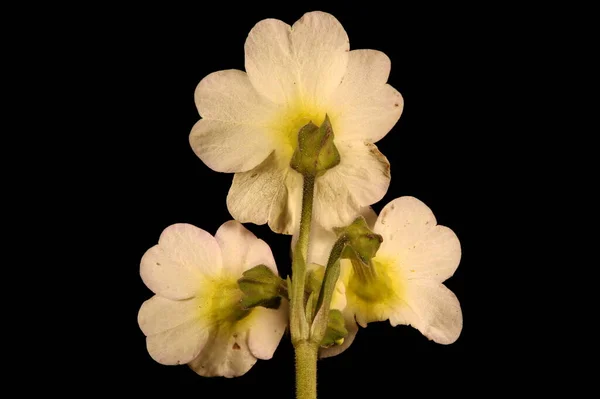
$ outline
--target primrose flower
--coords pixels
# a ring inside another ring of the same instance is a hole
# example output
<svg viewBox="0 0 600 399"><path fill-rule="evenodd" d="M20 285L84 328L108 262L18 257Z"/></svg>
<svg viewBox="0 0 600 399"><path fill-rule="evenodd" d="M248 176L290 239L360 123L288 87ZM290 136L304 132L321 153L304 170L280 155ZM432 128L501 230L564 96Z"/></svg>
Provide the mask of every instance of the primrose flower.
<svg viewBox="0 0 600 399"><path fill-rule="evenodd" d="M190 134L190 145L203 162L212 169L221 172L235 173L227 199L228 210L237 221L269 225L274 232L293 234L299 223L302 189L302 176L290 167L290 161L298 142L298 130L310 122L321 126L327 114L330 120L341 162L316 180L314 203L314 219L326 229L350 223L362 207L375 203L384 196L390 181L389 163L374 144L386 135L399 119L403 108L403 99L396 90L386 83L390 72L390 60L384 53L374 50L349 50L348 35L334 16L322 12L312 12L306 14L292 26L275 19L262 20L252 28L245 43L245 72L237 70L224 70L207 75L199 84L195 93L195 103L202 119L196 123Z"/></svg>
<svg viewBox="0 0 600 399"><path fill-rule="evenodd" d="M139 326L146 336L148 352L155 361L165 365L188 364L198 375L233 377L243 375L253 366L257 359L270 359L279 343L287 325L287 303L283 300L278 310L257 307L244 310L240 305L242 294L237 282L244 271L257 265L264 264L278 274L271 250L265 242L257 238L237 221L228 221L221 226L214 237L205 231L189 224L176 224L168 227L162 232L157 245L149 249L142 258L140 272L143 281L156 295L142 304L138 316Z"/></svg>
<svg viewBox="0 0 600 399"><path fill-rule="evenodd" d="M462 330L462 313L459 302L455 295L442 283L453 275L459 264L461 256L460 242L454 232L447 227L438 225L432 212L424 203L413 197L399 197L385 206L374 224L373 231L384 238L376 255L372 260L372 268L342 258L340 279L344 284L347 304L343 311L349 335L341 346L321 350L321 357L333 356L345 350L352 342L358 330L357 323L364 327L370 322L389 320L392 326L401 325L410 325L416 328L429 339L441 344L451 344L457 340ZM318 263L326 261L335 238L333 233L317 229L313 238L330 244L313 248L308 259Z"/></svg>

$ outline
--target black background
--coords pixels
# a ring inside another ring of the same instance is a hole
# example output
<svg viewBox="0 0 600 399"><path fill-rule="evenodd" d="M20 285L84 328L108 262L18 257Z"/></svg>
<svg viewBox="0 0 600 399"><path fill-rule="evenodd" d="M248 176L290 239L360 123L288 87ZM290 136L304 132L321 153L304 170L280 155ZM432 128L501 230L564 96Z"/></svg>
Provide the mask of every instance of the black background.
<svg viewBox="0 0 600 399"><path fill-rule="evenodd" d="M472 193L478 183L470 178L476 166L472 164L468 141L474 116L470 104L477 101L468 91L474 85L473 58L478 49L467 45L468 22L463 9L425 7L419 10L396 5L389 8L362 3L362 7L313 7L287 4L281 7L258 9L253 4L242 8L225 3L192 10L158 7L112 12L103 21L98 41L107 57L97 59L106 75L115 76L110 99L102 111L116 116L105 133L114 145L114 151L106 156L106 163L120 164L107 201L119 204L119 246L118 300L120 317L109 326L110 346L119 356L105 380L110 386L113 376L137 393L155 395L164 392L201 398L247 396L267 398L294 398L293 349L286 334L271 361L259 361L245 376L233 379L199 377L186 366L163 366L153 361L146 351L145 340L136 319L140 305L152 295L139 278L139 262L145 251L156 243L162 230L173 223L189 222L213 234L223 222L230 219L225 200L233 175L213 172L194 155L187 141L190 130L199 117L192 99L195 87L206 74L223 69L244 69L244 41L252 26L263 18L278 18L291 25L307 11L320 10L330 12L341 22L349 36L351 49L378 49L389 55L393 65L388 82L404 96L405 108L397 125L376 145L391 163L391 185L383 200L373 206L377 213L390 200L407 194L419 198L432 209L439 223L453 229L461 241L463 256L456 274L445 283L460 300L464 318L463 333L455 344L445 346L432 343L410 326L391 327L388 322L374 323L360 330L354 344L343 354L319 362L318 386L320 398L355 397L365 395L403 397L409 392L461 394L473 383L467 347L472 347L474 311L465 286L466 275L475 268L473 238L477 233L471 209L480 198ZM290 273L289 250L290 236L276 235L266 226L245 226L270 244L282 277Z"/></svg>

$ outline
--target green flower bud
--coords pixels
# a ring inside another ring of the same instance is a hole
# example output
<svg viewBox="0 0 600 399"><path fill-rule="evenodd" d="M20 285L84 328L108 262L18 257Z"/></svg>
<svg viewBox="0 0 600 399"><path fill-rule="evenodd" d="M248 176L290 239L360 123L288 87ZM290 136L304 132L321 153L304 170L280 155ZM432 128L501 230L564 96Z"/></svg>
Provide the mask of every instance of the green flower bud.
<svg viewBox="0 0 600 399"><path fill-rule="evenodd" d="M321 347L330 347L334 345L341 345L348 334L345 324L344 318L341 312L336 309L332 309L329 313L329 318L328 323L327 330L323 339L321 343Z"/></svg>

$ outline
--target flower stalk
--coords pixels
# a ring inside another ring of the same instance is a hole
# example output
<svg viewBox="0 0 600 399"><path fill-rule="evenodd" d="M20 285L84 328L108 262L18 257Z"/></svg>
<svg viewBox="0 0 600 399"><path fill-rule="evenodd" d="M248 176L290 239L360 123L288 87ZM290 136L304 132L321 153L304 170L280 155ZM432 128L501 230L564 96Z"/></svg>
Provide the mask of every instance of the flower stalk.
<svg viewBox="0 0 600 399"><path fill-rule="evenodd" d="M292 342L295 346L297 342L308 339L309 333L309 328L304 309L306 274L306 265L310 232L310 227L312 220L312 214L314 191L315 176L308 174L304 176L302 206L298 240L295 248L292 266L292 286L290 324L290 329Z"/></svg>
<svg viewBox="0 0 600 399"><path fill-rule="evenodd" d="M304 341L295 346L296 366L296 397L299 399L316 399L317 397L316 383L317 375L317 360L318 346L310 342Z"/></svg>
<svg viewBox="0 0 600 399"><path fill-rule="evenodd" d="M296 391L298 399L316 399L316 377L318 345L309 340L310 327L306 318L304 307L305 298L306 266L310 233L310 227L312 220L312 211L314 191L315 176L307 173L304 177L301 219L298 240L296 244L292 266L292 289L290 322L291 338L295 349L296 359Z"/></svg>
<svg viewBox="0 0 600 399"><path fill-rule="evenodd" d="M332 127L327 115L323 123L319 128L311 122L301 128L298 133L298 145L291 159L290 166L303 176L303 189L301 214L298 239L295 247L292 268L292 285L290 326L292 343L296 353L296 382L298 399L309 399L316 398L316 365L319 346L326 333L329 311L319 311L318 306L315 318L319 323L315 336L312 320L312 303L305 304L306 265L308 261L308 253L310 232L312 220L315 185L316 178L340 163L340 156L334 143L334 136ZM339 271L339 266L332 286L323 284L318 304L323 304L324 289L331 288L325 296L330 300L326 301L328 307ZM306 305L310 311L307 319ZM325 274L331 274L328 270Z"/></svg>

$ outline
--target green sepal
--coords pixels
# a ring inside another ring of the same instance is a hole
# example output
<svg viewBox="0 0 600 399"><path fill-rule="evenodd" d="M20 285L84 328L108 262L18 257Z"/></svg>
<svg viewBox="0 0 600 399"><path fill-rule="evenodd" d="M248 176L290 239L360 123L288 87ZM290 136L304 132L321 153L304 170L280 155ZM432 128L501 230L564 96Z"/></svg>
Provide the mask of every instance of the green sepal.
<svg viewBox="0 0 600 399"><path fill-rule="evenodd" d="M368 226L364 217L359 216L348 226L340 229L336 229L336 233L341 236L344 235L347 239L346 247L342 250L341 258L346 259L352 259L360 261L364 265L371 265L371 260L376 254L383 240L382 236L373 232Z"/></svg>
<svg viewBox="0 0 600 399"><path fill-rule="evenodd" d="M290 163L291 168L297 171L303 175L319 176L340 163L340 155L334 143L334 133L328 116L326 115L324 121L320 127L311 122L301 128L298 133L298 144L292 156Z"/></svg>
<svg viewBox="0 0 600 399"><path fill-rule="evenodd" d="M319 267L311 267L310 271L307 273L306 282L306 292L315 292L319 293L321 287L325 272L325 267L320 265L316 265ZM316 264L311 264L314 265Z"/></svg>
<svg viewBox="0 0 600 399"><path fill-rule="evenodd" d="M283 294L285 282L268 267L261 264L245 271L242 276L237 282L243 294L241 301L242 308L249 309L258 306L273 309L278 309L280 305Z"/></svg>
<svg viewBox="0 0 600 399"><path fill-rule="evenodd" d="M306 315L306 319L310 324L312 321L314 316L317 298L317 296L314 291L310 293L310 294L307 301L305 311Z"/></svg>

